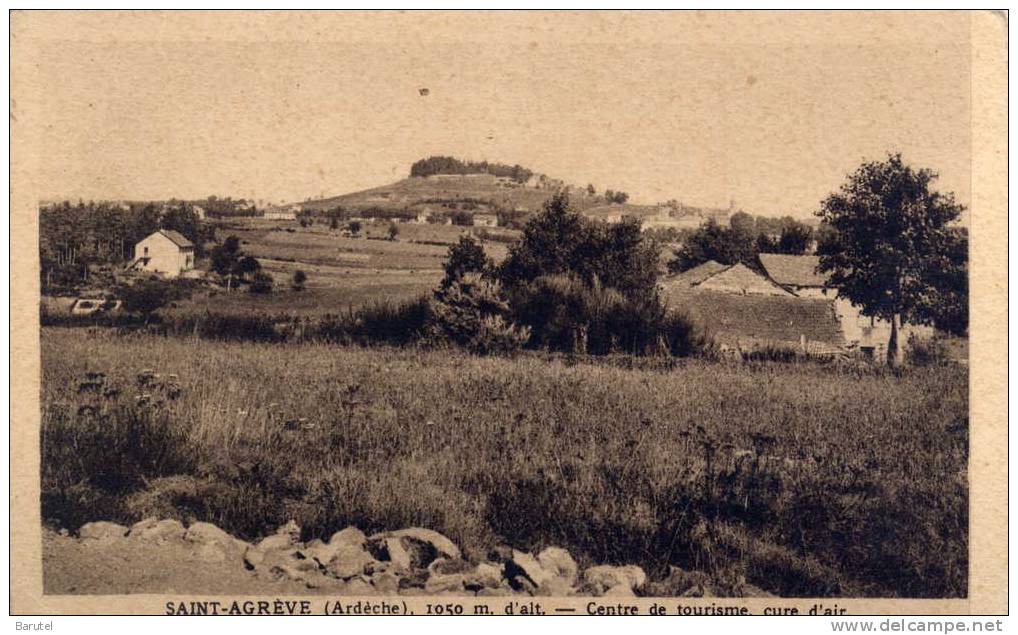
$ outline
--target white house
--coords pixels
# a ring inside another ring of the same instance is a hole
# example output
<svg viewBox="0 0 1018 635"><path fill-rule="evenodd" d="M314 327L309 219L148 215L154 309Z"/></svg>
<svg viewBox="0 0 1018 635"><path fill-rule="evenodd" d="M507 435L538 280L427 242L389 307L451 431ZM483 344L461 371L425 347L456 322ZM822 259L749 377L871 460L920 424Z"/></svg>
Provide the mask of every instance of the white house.
<svg viewBox="0 0 1018 635"><path fill-rule="evenodd" d="M145 238L136 244L134 251L134 260L130 267L165 275L169 277L175 277L193 269L195 262L195 256L194 245L189 240L179 233L173 230L162 229Z"/></svg>

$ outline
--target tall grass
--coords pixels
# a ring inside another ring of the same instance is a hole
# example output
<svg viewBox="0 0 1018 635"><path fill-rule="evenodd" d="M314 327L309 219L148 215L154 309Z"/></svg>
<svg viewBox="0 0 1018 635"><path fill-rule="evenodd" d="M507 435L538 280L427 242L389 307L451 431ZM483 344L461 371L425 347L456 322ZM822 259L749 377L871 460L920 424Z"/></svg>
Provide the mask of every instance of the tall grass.
<svg viewBox="0 0 1018 635"><path fill-rule="evenodd" d="M475 550L503 542L528 550L554 544L567 548L584 563L637 563L659 579L671 564L707 573L716 592L737 594L746 582L785 595L964 597L967 593L967 369L935 365L897 374L874 371L849 375L831 365L711 362L688 358L665 371L528 355L511 360L401 348L348 348L312 343L281 345L209 342L141 335L92 339L82 330L43 329L42 459L44 520L67 527L101 518L129 523L152 513L212 521L246 538L263 534L293 517L307 538L322 537L352 522L367 531L416 525L430 527ZM137 378L145 368L179 376L178 396L162 398ZM78 391L88 372L105 372L101 388ZM149 394L149 414L138 418L138 394ZM91 404L106 418L101 428L81 406ZM88 448L87 460L75 448Z"/></svg>

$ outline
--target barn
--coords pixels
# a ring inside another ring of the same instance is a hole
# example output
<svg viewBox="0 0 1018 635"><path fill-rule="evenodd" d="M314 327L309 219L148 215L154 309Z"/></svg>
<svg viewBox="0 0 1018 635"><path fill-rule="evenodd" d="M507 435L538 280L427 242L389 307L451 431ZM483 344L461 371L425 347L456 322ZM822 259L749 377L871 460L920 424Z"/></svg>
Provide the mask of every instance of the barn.
<svg viewBox="0 0 1018 635"><path fill-rule="evenodd" d="M855 348L874 357L884 357L890 336L891 326L887 320L863 315L860 308L843 298L838 297L836 289L828 286L826 276L819 272L819 257L811 255L763 254L758 257L769 278L800 297L822 299L832 303L847 346ZM903 324L901 333L904 342L913 336L923 339L932 337L935 333L931 327L912 324Z"/></svg>
<svg viewBox="0 0 1018 635"><path fill-rule="evenodd" d="M810 351L829 352L842 349L845 342L833 302L825 298L800 297L764 275L742 264L730 265L709 261L682 273L663 278L660 287L661 296L669 308L685 311L705 325L719 343L731 349L750 350L770 345L789 347L808 347Z"/></svg>
<svg viewBox="0 0 1018 635"><path fill-rule="evenodd" d="M175 277L193 269L195 262L195 252L193 243L178 232L166 229L160 229L137 243L134 249L134 259L131 264L131 268L157 273L170 277Z"/></svg>

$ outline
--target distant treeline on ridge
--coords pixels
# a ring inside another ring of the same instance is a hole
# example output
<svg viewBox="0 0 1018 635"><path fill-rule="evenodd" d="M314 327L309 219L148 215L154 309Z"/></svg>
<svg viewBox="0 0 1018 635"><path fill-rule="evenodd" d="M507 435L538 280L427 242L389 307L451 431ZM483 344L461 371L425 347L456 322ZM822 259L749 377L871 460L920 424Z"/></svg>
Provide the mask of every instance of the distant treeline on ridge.
<svg viewBox="0 0 1018 635"><path fill-rule="evenodd" d="M448 156L433 156L416 161L411 167L410 177L424 177L441 174L489 174L500 177L507 177L519 182L526 182L534 173L530 170L519 165L511 165L497 163L464 161Z"/></svg>

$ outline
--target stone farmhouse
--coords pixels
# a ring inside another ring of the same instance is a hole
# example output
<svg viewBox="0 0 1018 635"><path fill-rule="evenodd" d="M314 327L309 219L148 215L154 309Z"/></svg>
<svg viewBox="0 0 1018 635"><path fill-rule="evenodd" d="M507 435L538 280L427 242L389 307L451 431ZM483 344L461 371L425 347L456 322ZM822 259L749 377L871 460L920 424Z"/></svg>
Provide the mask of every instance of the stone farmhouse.
<svg viewBox="0 0 1018 635"><path fill-rule="evenodd" d="M847 344L865 353L878 357L886 356L886 347L890 336L891 326L889 321L862 315L859 308L844 298L838 298L836 290L826 285L826 278L818 272L819 256L808 255L760 254L760 260L768 276L777 283L793 292L797 297L825 299L832 302ZM900 336L906 343L910 336L929 338L935 334L931 326L903 324Z"/></svg>
<svg viewBox="0 0 1018 635"><path fill-rule="evenodd" d="M682 273L664 278L661 284L662 298L672 307L680 307L691 312L708 326L724 347L745 351L768 345L796 346L810 353L827 354L839 351L856 350L878 358L885 355L891 326L887 321L860 315L860 309L837 295L836 290L827 286L825 277L817 272L819 257L779 254L760 254L764 272L758 272L742 264L730 265L709 261ZM929 338L934 333L930 327L904 324L901 337L906 341L910 335Z"/></svg>
<svg viewBox="0 0 1018 635"><path fill-rule="evenodd" d="M161 274L167 277L176 277L194 269L195 261L195 251L193 243L179 233L173 230L161 229L140 241L134 248L134 259L131 264L130 268Z"/></svg>

